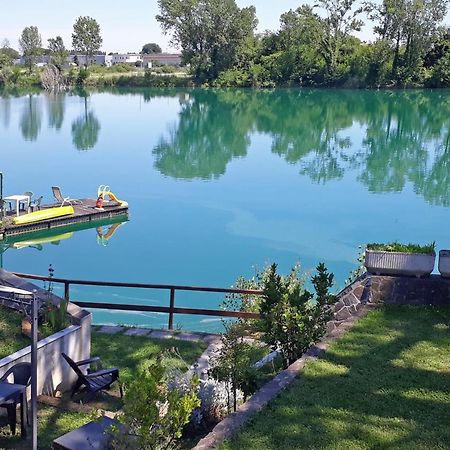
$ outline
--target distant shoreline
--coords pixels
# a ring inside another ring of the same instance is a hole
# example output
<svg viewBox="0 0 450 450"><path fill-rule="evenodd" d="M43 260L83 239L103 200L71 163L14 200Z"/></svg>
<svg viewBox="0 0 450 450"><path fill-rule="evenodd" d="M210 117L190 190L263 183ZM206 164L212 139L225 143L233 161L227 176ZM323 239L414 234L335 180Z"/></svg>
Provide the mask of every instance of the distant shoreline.
<svg viewBox="0 0 450 450"><path fill-rule="evenodd" d="M203 82L198 81L184 69L171 68L169 72L167 69L137 71L133 68L127 69L121 67L115 71L108 68L94 66L88 69L87 76L80 78L83 69L72 69L64 71L66 90L97 88L216 88L272 89L277 88L333 89L380 90L442 89L446 88L432 87L421 85L410 85L406 86L388 85L369 86L358 82L349 82L337 85L326 84L322 85L304 85L297 83L287 83L266 85L262 86L256 85L238 85L231 83L227 85L217 85L214 80ZM24 69L15 70L10 78L6 80L0 78L0 90L17 89L44 89L41 80L43 69L39 68L30 73Z"/></svg>

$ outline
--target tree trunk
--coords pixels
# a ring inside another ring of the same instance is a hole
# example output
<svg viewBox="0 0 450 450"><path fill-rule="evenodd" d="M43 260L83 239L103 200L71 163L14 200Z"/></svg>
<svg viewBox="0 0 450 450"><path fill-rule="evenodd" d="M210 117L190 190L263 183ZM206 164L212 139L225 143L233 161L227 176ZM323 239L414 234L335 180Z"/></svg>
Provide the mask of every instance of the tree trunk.
<svg viewBox="0 0 450 450"><path fill-rule="evenodd" d="M393 78L396 77L397 70L399 62L399 58L400 40L400 31L398 31L397 34L396 45L395 49L393 62L392 71L391 77Z"/></svg>

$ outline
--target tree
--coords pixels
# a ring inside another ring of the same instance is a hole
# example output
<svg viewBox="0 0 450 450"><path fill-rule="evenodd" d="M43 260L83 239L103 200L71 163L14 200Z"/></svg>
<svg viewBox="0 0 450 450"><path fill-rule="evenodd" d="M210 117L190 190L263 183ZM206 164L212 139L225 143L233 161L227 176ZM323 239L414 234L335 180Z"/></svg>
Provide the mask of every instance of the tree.
<svg viewBox="0 0 450 450"><path fill-rule="evenodd" d="M325 60L329 77L333 80L337 75L337 69L346 37L353 31L359 31L363 23L358 17L363 12L364 8L353 9L356 0L318 0L317 6L323 9L327 16L322 20L323 24L323 34L320 43L322 50L322 55Z"/></svg>
<svg viewBox="0 0 450 450"><path fill-rule="evenodd" d="M67 64L67 59L70 52L65 48L63 40L60 35L55 38L48 39L48 48L50 52L50 58L52 63L61 71L63 67Z"/></svg>
<svg viewBox="0 0 450 450"><path fill-rule="evenodd" d="M236 4L235 0L158 0L160 14L156 16L162 27L164 32L172 34L172 44L181 47L184 63L190 64L196 77L200 79L215 79L221 71L231 68L235 62L239 51L248 37L252 37L257 23L254 6L240 9Z"/></svg>
<svg viewBox="0 0 450 450"><path fill-rule="evenodd" d="M440 31L439 26L446 14L449 0L384 0L381 4L375 3L371 5L371 18L378 21L378 25L374 29L381 39L390 43L394 50L392 69L392 77L401 82L408 78L417 78L417 69L421 64L425 56L430 50Z"/></svg>
<svg viewBox="0 0 450 450"><path fill-rule="evenodd" d="M96 20L87 16L80 16L76 21L73 28L72 39L72 45L75 51L85 56L85 67L88 67L91 60L94 55L100 48L102 43L102 39L100 35L100 27Z"/></svg>
<svg viewBox="0 0 450 450"><path fill-rule="evenodd" d="M141 53L144 54L148 54L161 53L162 51L161 47L158 44L154 43L146 43L142 48Z"/></svg>
<svg viewBox="0 0 450 450"><path fill-rule="evenodd" d="M33 67L36 62L37 57L40 55L40 51L42 43L40 35L37 26L31 26L25 28L22 32L21 37L19 40L19 44L24 56L26 64L29 68L30 74Z"/></svg>
<svg viewBox="0 0 450 450"><path fill-rule="evenodd" d="M322 19L313 11L313 8L307 5L303 5L295 10L291 10L283 14L280 18L281 27L278 36L280 53L275 58L275 55L265 61L270 63L280 81L294 81L300 84L319 84L322 80L325 63L322 53L320 45L324 38L324 28Z"/></svg>
<svg viewBox="0 0 450 450"><path fill-rule="evenodd" d="M4 39L2 43L2 45L0 49L0 68L11 65L13 61L14 60L19 58L20 56L18 52L14 49L10 47L10 44L8 39Z"/></svg>

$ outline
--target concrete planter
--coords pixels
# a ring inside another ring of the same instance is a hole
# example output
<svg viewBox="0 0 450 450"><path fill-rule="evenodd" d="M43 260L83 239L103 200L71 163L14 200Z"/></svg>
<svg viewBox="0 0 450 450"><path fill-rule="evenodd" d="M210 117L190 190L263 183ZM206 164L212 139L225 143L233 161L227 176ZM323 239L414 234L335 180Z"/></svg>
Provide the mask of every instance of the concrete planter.
<svg viewBox="0 0 450 450"><path fill-rule="evenodd" d="M448 278L450 278L450 250L441 250L439 253L439 258L438 267L439 271L443 277Z"/></svg>
<svg viewBox="0 0 450 450"><path fill-rule="evenodd" d="M435 254L404 253L402 252L390 252L371 250L366 250L365 255L365 266L368 272L377 275L399 275L414 276L418 277L430 275L433 270L435 261Z"/></svg>

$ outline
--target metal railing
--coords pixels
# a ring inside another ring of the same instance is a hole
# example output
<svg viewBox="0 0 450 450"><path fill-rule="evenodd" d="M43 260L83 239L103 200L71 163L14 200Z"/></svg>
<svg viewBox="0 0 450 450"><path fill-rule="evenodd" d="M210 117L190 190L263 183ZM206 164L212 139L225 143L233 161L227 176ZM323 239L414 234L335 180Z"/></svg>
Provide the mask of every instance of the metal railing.
<svg viewBox="0 0 450 450"><path fill-rule="evenodd" d="M176 291L188 291L231 294L256 295L259 296L263 294L261 290L253 290L226 288L161 284L133 283L106 281L99 281L77 280L14 272L14 274L22 278L64 284L64 298L81 307L85 308L128 311L141 312L149 312L166 313L169 315L168 322L168 329L173 331L174 319L174 314L201 315L235 318L255 319L259 318L259 314L250 312L213 309L207 309L180 307L175 306ZM108 287L131 288L166 290L169 292L169 306L154 306L118 303L109 303L89 301L81 301L70 299L70 285L99 286Z"/></svg>

